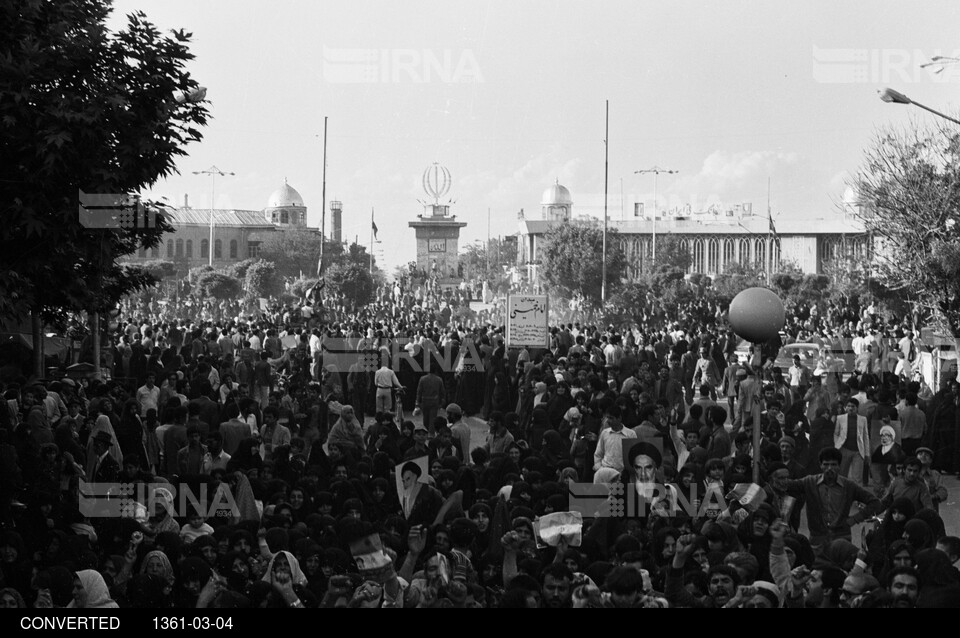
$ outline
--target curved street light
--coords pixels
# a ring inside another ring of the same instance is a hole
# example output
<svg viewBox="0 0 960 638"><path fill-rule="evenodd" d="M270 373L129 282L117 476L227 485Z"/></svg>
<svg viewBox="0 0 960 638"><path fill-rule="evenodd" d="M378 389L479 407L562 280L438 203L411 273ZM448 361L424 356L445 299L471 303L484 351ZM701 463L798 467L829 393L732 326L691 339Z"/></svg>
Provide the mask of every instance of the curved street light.
<svg viewBox="0 0 960 638"><path fill-rule="evenodd" d="M882 91L877 91L881 100L888 103L905 104L911 104L923 109L940 117L956 124L960 124L960 120L951 117L913 100L902 93L890 88L886 88Z"/></svg>

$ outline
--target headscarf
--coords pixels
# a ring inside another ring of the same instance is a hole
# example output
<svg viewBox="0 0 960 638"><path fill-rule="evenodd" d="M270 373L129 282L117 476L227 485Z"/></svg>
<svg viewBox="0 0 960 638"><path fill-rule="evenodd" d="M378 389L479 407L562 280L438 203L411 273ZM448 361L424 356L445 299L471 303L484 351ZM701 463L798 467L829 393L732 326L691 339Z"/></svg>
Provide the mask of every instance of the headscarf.
<svg viewBox="0 0 960 638"><path fill-rule="evenodd" d="M119 608L118 604L110 598L109 591L103 578L100 573L94 570L83 570L76 573L86 594L86 602L83 608L91 609L114 608ZM72 600L68 605L68 608L77 608L76 601Z"/></svg>
<svg viewBox="0 0 960 638"><path fill-rule="evenodd" d="M302 571L296 558L289 551L281 550L270 559L261 581L272 584L273 570L274 564L279 555L285 556L291 571L292 582L296 585L306 585L308 581L306 576Z"/></svg>
<svg viewBox="0 0 960 638"><path fill-rule="evenodd" d="M835 539L827 545L823 552L823 557L816 563L825 562L830 566L833 566L845 570L844 565L853 564L859 551L851 542L845 539ZM819 568L815 562L814 569Z"/></svg>
<svg viewBox="0 0 960 638"><path fill-rule="evenodd" d="M922 520L929 526L934 540L941 538L946 535L944 522L937 512L929 508L923 508L916 512L913 518L917 520Z"/></svg>
<svg viewBox="0 0 960 638"><path fill-rule="evenodd" d="M153 550L145 555L140 568L139 574L147 574L147 570L148 564L152 558L157 558L161 561L163 568L163 573L162 578L168 585L172 586L175 581L175 574L171 562L164 552L157 550Z"/></svg>
<svg viewBox="0 0 960 638"><path fill-rule="evenodd" d="M881 445L881 454L887 454L891 450L895 443L896 432L890 425L885 425L880 428L879 434L881 437L885 434L888 434L891 438L890 443L885 445Z"/></svg>
<svg viewBox="0 0 960 638"><path fill-rule="evenodd" d="M238 471L233 474L236 476L235 500L239 514L239 521L260 521L260 515L249 479L243 472Z"/></svg>
<svg viewBox="0 0 960 638"><path fill-rule="evenodd" d="M914 518L907 522L904 528L904 532L907 541L910 546L915 552L934 547L934 537L930 527L926 522L918 518Z"/></svg>
<svg viewBox="0 0 960 638"><path fill-rule="evenodd" d="M17 604L17 608L23 609L27 607L23 598L21 594L15 589L11 587L0 589L0 597L3 597L4 595L8 595L12 596L15 600Z"/></svg>

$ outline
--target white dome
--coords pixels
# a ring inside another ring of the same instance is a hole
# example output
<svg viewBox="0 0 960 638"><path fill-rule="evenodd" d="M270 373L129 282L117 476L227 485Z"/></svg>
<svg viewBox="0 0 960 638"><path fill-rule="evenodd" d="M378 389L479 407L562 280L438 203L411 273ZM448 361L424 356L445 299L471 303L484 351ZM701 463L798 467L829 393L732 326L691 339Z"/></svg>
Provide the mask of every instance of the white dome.
<svg viewBox="0 0 960 638"><path fill-rule="evenodd" d="M557 183L546 189L543 193L541 205L572 205L573 203L568 189Z"/></svg>
<svg viewBox="0 0 960 638"><path fill-rule="evenodd" d="M268 201L267 208L271 208L289 206L304 207L303 199L297 191L287 183L286 179L284 179L284 184L278 189L271 194Z"/></svg>

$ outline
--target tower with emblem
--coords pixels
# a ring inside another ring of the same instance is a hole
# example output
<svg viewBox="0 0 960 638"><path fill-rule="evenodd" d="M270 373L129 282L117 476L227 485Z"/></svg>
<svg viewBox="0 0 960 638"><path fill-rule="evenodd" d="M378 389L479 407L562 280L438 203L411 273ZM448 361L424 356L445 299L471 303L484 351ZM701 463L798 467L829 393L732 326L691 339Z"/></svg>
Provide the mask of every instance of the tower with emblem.
<svg viewBox="0 0 960 638"><path fill-rule="evenodd" d="M450 193L452 182L449 170L438 163L434 163L425 170L422 176L422 184L428 200L419 200L425 211L414 221L410 221L409 226L415 229L417 248L417 267L432 277L436 276L442 286L458 285L462 278L462 273L459 267L458 248L460 229L466 226L466 222L458 221L455 215L450 215L450 206L456 203L454 200L440 201Z"/></svg>

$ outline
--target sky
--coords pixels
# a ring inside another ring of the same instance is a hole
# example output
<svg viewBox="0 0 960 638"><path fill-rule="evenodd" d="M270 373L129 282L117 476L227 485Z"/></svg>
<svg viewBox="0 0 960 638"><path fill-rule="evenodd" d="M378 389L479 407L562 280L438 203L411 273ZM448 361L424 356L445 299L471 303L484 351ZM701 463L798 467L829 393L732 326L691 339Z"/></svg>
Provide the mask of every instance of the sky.
<svg viewBox="0 0 960 638"><path fill-rule="evenodd" d="M415 235L407 223L423 212L422 173L436 161L451 171L451 213L469 224L461 231L460 245L517 232L517 213L539 219L541 193L557 180L571 191L575 213L603 218L605 103L609 101L608 216L632 215L634 201L653 208L654 178L634 171L659 166L679 173L659 176L655 189L659 208L752 202L755 212L765 212L768 192L774 216L812 221L839 214L847 183L880 128L933 124L935 117L915 107L881 102L877 92L889 86L930 107L956 115L960 96L960 64L943 66L939 74L920 66L938 55L960 57L960 3L944 1L917 3L878 1L778 3L748 1L706 2L391 1L313 2L302 0L118 0L109 27L121 29L129 12L141 11L162 30L182 28L193 34L191 72L207 92L212 117L201 142L192 144L178 163L179 175L157 182L150 195L201 208L210 207L212 178L191 174L214 166L236 175L215 178L215 207L260 210L285 179L303 195L311 227L321 220L324 117L328 118L326 199L343 201L343 238L369 245L371 210L379 230L375 255L386 270L415 259Z"/></svg>

